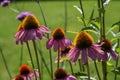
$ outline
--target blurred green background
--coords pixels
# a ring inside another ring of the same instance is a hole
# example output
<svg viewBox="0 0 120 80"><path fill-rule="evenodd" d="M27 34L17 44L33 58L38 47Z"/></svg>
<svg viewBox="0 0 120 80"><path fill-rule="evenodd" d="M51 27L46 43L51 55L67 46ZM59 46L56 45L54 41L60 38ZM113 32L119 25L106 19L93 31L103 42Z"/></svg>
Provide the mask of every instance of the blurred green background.
<svg viewBox="0 0 120 80"><path fill-rule="evenodd" d="M24 1L16 2L13 0L11 4L10 2L10 5L6 7L0 7L0 48L2 48L7 64L12 75L12 77L13 77L18 74L19 74L20 52L21 54L21 45L16 45L14 39L14 35L16 34L18 25L21 23L20 21L16 20L16 16L18 15L18 11L20 12L27 11L32 13L37 17L40 22L41 25L44 25L43 16L42 18L41 12L39 6L36 2L30 1ZM64 1L51 1L47 0L49 1L42 1L41 3L45 16L48 27L49 28L52 30L56 27L59 26L64 28L65 22L65 17L64 12L65 14L64 3L65 5ZM68 19L67 31L72 31L77 32L81 30L84 26L78 21L77 17L79 17L81 16L79 12L72 6L76 5L79 6L79 1L75 0L76 1L72 0L73 1L68 1L67 4L68 9L67 10L68 16L67 21ZM111 25L116 22L120 20L120 2L119 0L117 1L112 0L106 8L105 19L105 26L107 27L107 31ZM88 19L93 8L95 7L95 12L94 17L98 16L97 3L97 1L95 0L83 0L83 6L86 20ZM9 77L2 59L1 54L0 56L0 80L9 80ZM45 39L40 41L42 46L41 48L43 52L43 54L48 65L49 67L49 54L47 49L46 51L46 47L45 47L47 39ZM23 63L27 63L30 64L29 60L30 61L27 49L25 44L24 43L23 50ZM43 65L42 71L43 69L43 76L44 76L43 80L49 80L50 78L44 66ZM110 72L112 68L110 67L108 67L108 80L113 80L114 76L115 75L111 72ZM96 73L94 69L93 64L94 63L90 62L92 77L97 77ZM66 35L72 42L76 34L71 33L67 33ZM73 64L74 69L74 73L75 72L79 71L78 64L74 65ZM53 61L54 63L55 58L58 55L52 51ZM70 70L69 66L67 66L65 67L68 72L70 72ZM101 74L102 74L100 62L99 64L99 69ZM54 69L55 71L56 67L56 65L57 64L53 63ZM34 53L34 51L32 49L32 45L30 41L30 43L32 52ZM110 39L112 37L110 36L106 36ZM113 64L116 64L114 63L116 62L112 61ZM96 38L97 35L93 35L96 36L93 38ZM117 80L119 80L120 78L119 76ZM69 64L67 63L66 63L67 65ZM39 43L38 44L39 46ZM41 63L41 60L40 61Z"/></svg>

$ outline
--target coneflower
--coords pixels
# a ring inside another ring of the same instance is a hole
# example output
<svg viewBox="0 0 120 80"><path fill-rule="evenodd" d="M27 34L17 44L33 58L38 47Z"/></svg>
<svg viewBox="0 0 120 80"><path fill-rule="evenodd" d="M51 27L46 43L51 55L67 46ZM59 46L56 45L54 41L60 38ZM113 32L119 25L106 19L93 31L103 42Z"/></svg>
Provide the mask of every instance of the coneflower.
<svg viewBox="0 0 120 80"><path fill-rule="evenodd" d="M54 80L77 80L73 75L69 74L67 74L67 73L64 69L60 68L59 68L55 71L54 76L55 76Z"/></svg>
<svg viewBox="0 0 120 80"><path fill-rule="evenodd" d="M110 41L106 39L102 39L101 41L102 45L101 45L103 52L104 50L103 61L105 61L105 63L108 59L108 52L114 60L116 60L118 56L118 54L114 51L112 49L112 45Z"/></svg>
<svg viewBox="0 0 120 80"><path fill-rule="evenodd" d="M28 15L30 16L26 16L22 23L20 24L18 28L18 32L16 33L15 38L16 43L17 45L20 41L22 45L23 42L26 42L30 40L32 40L41 39L45 37L44 33L42 32L50 33L50 31L47 27L39 25L39 23L36 17L32 15Z"/></svg>
<svg viewBox="0 0 120 80"><path fill-rule="evenodd" d="M73 43L68 39L65 37L65 33L63 29L59 27L57 28L54 30L53 30L52 34L52 38L49 39L46 45L47 49L50 49L53 45L54 49L55 53L58 49L59 46L62 50L66 49L64 48L67 47Z"/></svg>
<svg viewBox="0 0 120 80"><path fill-rule="evenodd" d="M81 62L84 64L88 62L88 57L95 61L95 60L99 60L99 62L102 58L103 52L100 47L100 45L94 43L94 41L91 35L84 31L79 32L76 36L74 41L75 45L75 47L74 47L70 50L68 55L66 56L68 56L70 61L75 63L79 57L80 53L81 55Z"/></svg>
<svg viewBox="0 0 120 80"><path fill-rule="evenodd" d="M10 0L3 0L0 4L2 7L8 6L10 2Z"/></svg>

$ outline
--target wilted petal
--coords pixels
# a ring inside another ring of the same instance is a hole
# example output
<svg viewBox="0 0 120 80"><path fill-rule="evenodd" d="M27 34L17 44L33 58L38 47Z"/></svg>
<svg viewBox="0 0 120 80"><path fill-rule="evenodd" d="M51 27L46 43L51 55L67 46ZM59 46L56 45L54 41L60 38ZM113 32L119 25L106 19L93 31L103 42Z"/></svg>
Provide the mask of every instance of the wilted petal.
<svg viewBox="0 0 120 80"><path fill-rule="evenodd" d="M88 62L87 55L88 57L87 53L87 50L85 49L83 49L81 55L81 62L84 64Z"/></svg>
<svg viewBox="0 0 120 80"><path fill-rule="evenodd" d="M54 39L54 44L53 42L54 48L55 53L58 49L58 47L59 43L58 45L59 42L55 40Z"/></svg>
<svg viewBox="0 0 120 80"><path fill-rule="evenodd" d="M44 32L49 33L51 32L47 27L43 26L39 26L39 29Z"/></svg>
<svg viewBox="0 0 120 80"><path fill-rule="evenodd" d="M47 49L50 49L52 46L54 42L54 39L52 38L48 40L46 46Z"/></svg>
<svg viewBox="0 0 120 80"><path fill-rule="evenodd" d="M71 45L72 43L69 39L65 38L64 41L65 39L65 46L67 47Z"/></svg>
<svg viewBox="0 0 120 80"><path fill-rule="evenodd" d="M103 59L103 61L107 62L106 61L108 60L108 56L107 52L104 52Z"/></svg>
<svg viewBox="0 0 120 80"><path fill-rule="evenodd" d="M80 50L76 48L72 48L74 49L71 49L68 55L67 55L70 61L75 63L77 60L80 54Z"/></svg>
<svg viewBox="0 0 120 80"><path fill-rule="evenodd" d="M59 44L61 49L64 50L65 49L64 40L64 39L60 40L59 39Z"/></svg>
<svg viewBox="0 0 120 80"><path fill-rule="evenodd" d="M93 49L92 48L88 48L88 55L92 60L96 60L97 57L95 56L97 55Z"/></svg>
<svg viewBox="0 0 120 80"><path fill-rule="evenodd" d="M113 59L116 60L118 56L118 54L112 50L109 51L111 52L109 52Z"/></svg>

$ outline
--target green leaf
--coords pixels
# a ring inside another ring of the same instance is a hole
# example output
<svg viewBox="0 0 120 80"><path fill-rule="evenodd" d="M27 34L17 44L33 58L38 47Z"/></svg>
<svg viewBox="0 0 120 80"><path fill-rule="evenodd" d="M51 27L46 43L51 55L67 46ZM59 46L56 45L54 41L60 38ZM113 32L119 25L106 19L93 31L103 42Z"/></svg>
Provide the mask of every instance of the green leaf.
<svg viewBox="0 0 120 80"><path fill-rule="evenodd" d="M100 23L96 21L92 21L91 24L96 28L99 30L100 30Z"/></svg>
<svg viewBox="0 0 120 80"><path fill-rule="evenodd" d="M85 20L82 18L84 17L77 17L78 21L80 21L84 26Z"/></svg>
<svg viewBox="0 0 120 80"><path fill-rule="evenodd" d="M90 17L88 21L88 26L90 24L93 18L94 12L94 8L91 13Z"/></svg>
<svg viewBox="0 0 120 80"><path fill-rule="evenodd" d="M81 14L82 16L83 13L81 8L75 5L72 7L75 7Z"/></svg>
<svg viewBox="0 0 120 80"><path fill-rule="evenodd" d="M61 60L65 60L63 61L70 59L67 57L62 57Z"/></svg>
<svg viewBox="0 0 120 80"><path fill-rule="evenodd" d="M78 73L74 73L74 76L78 77L83 76L87 76L87 73L83 72L76 72Z"/></svg>
<svg viewBox="0 0 120 80"><path fill-rule="evenodd" d="M112 64L109 62L107 62L107 66L112 67L114 67L113 64Z"/></svg>
<svg viewBox="0 0 120 80"><path fill-rule="evenodd" d="M120 67L118 67L113 70L111 71L114 73L120 75Z"/></svg>
<svg viewBox="0 0 120 80"><path fill-rule="evenodd" d="M103 4L104 8L105 7L109 4L110 0L105 0L105 2Z"/></svg>
<svg viewBox="0 0 120 80"><path fill-rule="evenodd" d="M120 48L116 48L116 52L119 53L120 52Z"/></svg>
<svg viewBox="0 0 120 80"><path fill-rule="evenodd" d="M99 34L99 31L92 27L84 27L86 28L82 28L82 30L87 31L94 32L92 33Z"/></svg>
<svg viewBox="0 0 120 80"><path fill-rule="evenodd" d="M113 25L106 33L107 36L110 32L118 27L118 25Z"/></svg>

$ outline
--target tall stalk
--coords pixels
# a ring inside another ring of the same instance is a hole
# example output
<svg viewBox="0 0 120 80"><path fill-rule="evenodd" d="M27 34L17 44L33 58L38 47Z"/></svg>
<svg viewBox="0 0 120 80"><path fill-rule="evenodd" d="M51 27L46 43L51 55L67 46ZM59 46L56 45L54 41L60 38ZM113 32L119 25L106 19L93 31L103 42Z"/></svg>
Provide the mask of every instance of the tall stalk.
<svg viewBox="0 0 120 80"><path fill-rule="evenodd" d="M67 28L67 16L68 18L67 11L67 0L65 0L65 6L64 4L65 12L65 26L64 24L65 27L64 28L66 34Z"/></svg>
<svg viewBox="0 0 120 80"><path fill-rule="evenodd" d="M51 79L53 80L53 67L52 56L52 52L50 48L49 50L50 62L51 75ZM40 0L37 0L37 2L39 6L41 12L44 22L45 26L48 27L47 25L46 18L45 18L43 10L41 6ZM49 39L49 35L47 35L48 40Z"/></svg>
<svg viewBox="0 0 120 80"><path fill-rule="evenodd" d="M119 57L117 58L116 62L115 67L116 69L118 67ZM120 44L120 39L118 39L117 42L118 44L116 48L119 48ZM114 80L117 80L117 74L115 72ZM119 27L118 32L120 32L120 24ZM119 56L119 54L118 52L118 56Z"/></svg>
<svg viewBox="0 0 120 80"><path fill-rule="evenodd" d="M7 71L10 78L10 80L12 80L12 76L10 72L6 61L3 53L1 47L0 49L1 55L4 63L5 65L5 67Z"/></svg>
<svg viewBox="0 0 120 80"><path fill-rule="evenodd" d="M101 41L103 37L105 40L106 35L105 37L105 10L103 4L103 0L98 0L98 8L99 12L98 10L99 14L99 16L100 28L101 26L100 31L100 39ZM103 77L103 80L107 80L107 63L103 61L102 62Z"/></svg>
<svg viewBox="0 0 120 80"><path fill-rule="evenodd" d="M35 80L37 80L37 76L34 69L35 69L35 68L32 56L29 45L28 40L26 43L26 47L27 46L30 58L33 70L34 70L35 78Z"/></svg>
<svg viewBox="0 0 120 80"><path fill-rule="evenodd" d="M38 56L37 49L36 45L35 40L32 40L34 48L36 59L37 64L39 73L39 80L42 80L40 73L41 72L40 69L39 57Z"/></svg>

